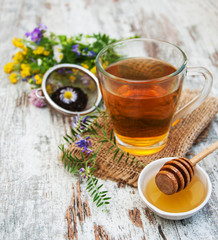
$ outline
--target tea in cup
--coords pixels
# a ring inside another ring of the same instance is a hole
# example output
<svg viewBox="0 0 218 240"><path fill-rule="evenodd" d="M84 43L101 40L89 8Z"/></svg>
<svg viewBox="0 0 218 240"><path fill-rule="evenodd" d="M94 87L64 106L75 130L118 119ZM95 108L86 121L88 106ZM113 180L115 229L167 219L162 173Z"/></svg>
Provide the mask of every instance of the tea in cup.
<svg viewBox="0 0 218 240"><path fill-rule="evenodd" d="M212 85L212 77L209 71L204 68L196 68L186 69L187 59L185 54L181 49L174 45L167 42L150 39L131 39L112 44L104 48L98 55L96 61L97 72L103 99L112 122L117 143L125 151L138 155L148 155L160 151L166 144L170 129L173 124L200 105L209 93ZM183 82L187 75L187 70L195 74L203 74L205 81L203 89L198 96L177 112L177 106L182 90Z"/></svg>

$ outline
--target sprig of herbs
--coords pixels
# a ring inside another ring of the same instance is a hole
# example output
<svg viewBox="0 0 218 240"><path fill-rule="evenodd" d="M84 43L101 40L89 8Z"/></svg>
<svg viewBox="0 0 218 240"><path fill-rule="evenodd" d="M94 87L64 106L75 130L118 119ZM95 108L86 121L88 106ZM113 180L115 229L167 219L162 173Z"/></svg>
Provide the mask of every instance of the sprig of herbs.
<svg viewBox="0 0 218 240"><path fill-rule="evenodd" d="M72 123L71 132L72 135L66 134L64 137L65 141L69 144L75 143L81 149L80 153L81 157L75 156L77 155L72 156L72 154L69 150L65 149L64 145L60 145L59 148L62 152L62 160L64 163L66 169L70 172L74 174L79 174L86 180L87 188L86 188L95 203L97 207L104 206L110 203L109 201L111 198L107 196L108 191L100 191L103 185L98 186L98 180L94 177L94 173L96 169L96 158L101 148L105 143L109 144L109 149L108 147L107 153L112 152L113 156L113 160L119 164L121 160L130 166L134 165L132 164L140 165L145 168L145 165L135 159L135 156L132 156L128 153L119 148L116 144L116 138L112 129L108 134L108 116L106 111L102 111L96 106L96 112L81 117L79 116L74 117L74 122ZM98 149L95 152L92 148L91 139L93 138L98 139L99 145ZM102 126L97 122L99 116L100 115L105 119L104 126Z"/></svg>

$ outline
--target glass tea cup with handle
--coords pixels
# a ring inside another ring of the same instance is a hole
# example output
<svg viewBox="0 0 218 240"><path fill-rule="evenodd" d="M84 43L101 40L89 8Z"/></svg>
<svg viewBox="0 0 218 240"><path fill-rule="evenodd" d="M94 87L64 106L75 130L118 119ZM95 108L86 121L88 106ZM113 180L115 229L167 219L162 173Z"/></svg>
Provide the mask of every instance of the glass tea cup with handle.
<svg viewBox="0 0 218 240"><path fill-rule="evenodd" d="M173 44L163 41L152 39L147 39L137 38L114 43L101 50L96 59L96 68L102 94L105 105L111 119L117 143L122 150L138 155L147 155L155 153L161 150L166 144L171 126L176 123L199 106L209 94L212 84L212 75L207 69L200 67L187 68L187 58L184 52L180 48ZM204 80L204 84L199 94L182 108L177 111L177 107L181 94L184 80L187 78L187 75L200 75Z"/></svg>

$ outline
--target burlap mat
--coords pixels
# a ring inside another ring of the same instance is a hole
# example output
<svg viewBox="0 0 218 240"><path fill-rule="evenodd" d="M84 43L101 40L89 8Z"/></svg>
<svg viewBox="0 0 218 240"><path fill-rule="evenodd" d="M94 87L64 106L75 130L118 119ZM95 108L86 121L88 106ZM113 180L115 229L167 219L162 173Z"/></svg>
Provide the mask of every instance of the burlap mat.
<svg viewBox="0 0 218 240"><path fill-rule="evenodd" d="M208 125L214 117L218 111L218 99L211 97L207 97L203 104L195 110L192 113L185 117L171 129L168 139L166 147L159 152L148 156L136 156L135 160L142 163L146 165L152 161L160 158L174 156L184 156L188 151L196 139L199 135ZM129 161L127 164L124 157L118 164L116 159L119 159L119 155L122 153L118 153L115 160L113 160L114 155L113 151L107 152L107 151L111 145L110 143L104 143L99 152L96 158L97 169L94 174L97 177L104 179L110 179L121 183L125 183L134 187L137 187L137 183L138 177L143 168L142 166L135 164L130 166ZM191 99L196 96L196 92L186 91L182 94L179 106L180 107L186 103ZM68 150L74 155L81 157L80 152L81 149L73 144L68 147ZM91 141L93 150L97 150L100 145L98 141L99 139L92 138ZM99 125L104 126L105 119L100 115L97 121ZM111 132L112 126L111 122L109 120L108 125L108 134ZM102 131L98 132L102 135Z"/></svg>

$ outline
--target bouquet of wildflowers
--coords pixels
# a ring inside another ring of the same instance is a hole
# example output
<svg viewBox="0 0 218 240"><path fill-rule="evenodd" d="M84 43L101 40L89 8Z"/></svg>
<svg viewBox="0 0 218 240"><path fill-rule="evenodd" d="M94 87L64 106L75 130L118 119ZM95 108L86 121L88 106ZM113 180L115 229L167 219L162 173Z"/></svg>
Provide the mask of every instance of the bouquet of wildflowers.
<svg viewBox="0 0 218 240"><path fill-rule="evenodd" d="M12 41L13 45L17 48L17 52L13 55L13 60L5 65L4 68L5 73L10 74L9 77L11 83L15 84L19 81L27 82L31 85L33 97L32 98L34 104L39 107L44 106L44 104L38 104L39 101L34 98L35 94L35 89L41 86L43 75L48 69L59 63L71 63L80 65L88 69L96 75L95 58L98 52L107 45L119 40L117 39L113 39L105 34L100 34L87 35L81 34L72 37L68 37L65 35L57 35L53 33L48 33L45 25L41 24L31 32L26 32L24 39L17 38L15 37Z"/></svg>

